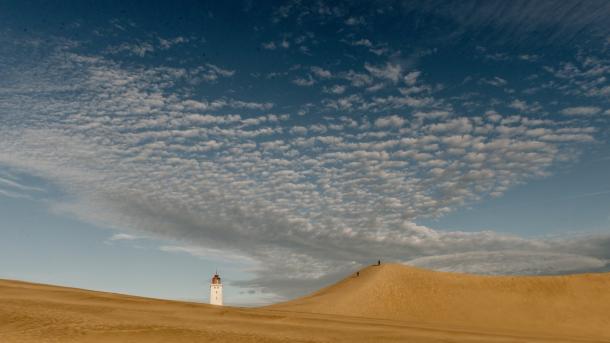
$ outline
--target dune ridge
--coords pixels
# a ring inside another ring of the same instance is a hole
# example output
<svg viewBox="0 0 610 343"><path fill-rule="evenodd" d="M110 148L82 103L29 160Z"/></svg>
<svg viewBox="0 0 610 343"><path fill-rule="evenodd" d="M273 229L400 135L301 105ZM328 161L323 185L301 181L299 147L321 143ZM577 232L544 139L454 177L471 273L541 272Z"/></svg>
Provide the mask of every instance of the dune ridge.
<svg viewBox="0 0 610 343"><path fill-rule="evenodd" d="M571 334L610 338L610 273L550 276L489 276L430 271L400 264L383 264L366 267L357 276L353 274L337 283L301 298L267 307L268 309L389 319L475 329L509 332Z"/></svg>

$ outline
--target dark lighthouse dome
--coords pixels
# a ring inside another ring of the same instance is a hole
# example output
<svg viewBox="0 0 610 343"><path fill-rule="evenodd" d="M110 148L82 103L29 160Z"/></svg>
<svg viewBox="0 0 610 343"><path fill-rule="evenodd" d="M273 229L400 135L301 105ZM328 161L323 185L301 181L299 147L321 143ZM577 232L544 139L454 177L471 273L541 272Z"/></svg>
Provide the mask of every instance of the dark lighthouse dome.
<svg viewBox="0 0 610 343"><path fill-rule="evenodd" d="M211 282L213 284L221 284L221 279L218 274L215 274L212 279Z"/></svg>

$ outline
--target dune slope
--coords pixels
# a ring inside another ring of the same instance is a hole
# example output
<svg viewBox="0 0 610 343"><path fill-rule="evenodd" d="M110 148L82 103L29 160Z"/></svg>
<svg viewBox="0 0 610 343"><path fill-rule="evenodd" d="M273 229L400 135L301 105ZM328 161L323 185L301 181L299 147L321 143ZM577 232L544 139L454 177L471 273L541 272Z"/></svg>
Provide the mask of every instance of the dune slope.
<svg viewBox="0 0 610 343"><path fill-rule="evenodd" d="M0 280L0 343L30 342L80 342L88 343L111 342L386 342L610 342L609 325L609 274L532 278L485 277L425 271L398 265L384 265L363 270L358 278L353 276L304 298L263 308L219 307L195 303L162 300L7 280Z"/></svg>
<svg viewBox="0 0 610 343"><path fill-rule="evenodd" d="M484 276L430 271L398 264L383 264L379 266L370 266L360 271L360 277L354 274L338 283L302 298L268 307L271 309L302 312L319 313L390 319L403 321L498 332L544 333L564 335L577 335L610 339L610 274L588 274L557 276Z"/></svg>

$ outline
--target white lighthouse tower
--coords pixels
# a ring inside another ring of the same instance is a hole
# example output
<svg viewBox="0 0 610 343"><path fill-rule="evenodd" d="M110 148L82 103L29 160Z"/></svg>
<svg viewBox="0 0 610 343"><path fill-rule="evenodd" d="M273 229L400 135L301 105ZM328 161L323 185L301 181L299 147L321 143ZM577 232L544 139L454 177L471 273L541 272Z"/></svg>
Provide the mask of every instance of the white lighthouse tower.
<svg viewBox="0 0 610 343"><path fill-rule="evenodd" d="M221 279L218 274L217 272L212 278L210 286L210 304L222 306L223 304L223 299L222 286Z"/></svg>

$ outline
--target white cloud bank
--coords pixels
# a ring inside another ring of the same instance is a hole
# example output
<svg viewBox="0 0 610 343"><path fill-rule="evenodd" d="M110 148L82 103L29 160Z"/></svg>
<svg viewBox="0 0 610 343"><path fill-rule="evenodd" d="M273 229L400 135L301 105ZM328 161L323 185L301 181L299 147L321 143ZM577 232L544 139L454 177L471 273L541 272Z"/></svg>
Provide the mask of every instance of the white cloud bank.
<svg viewBox="0 0 610 343"><path fill-rule="evenodd" d="M594 257L565 253L526 251L494 251L490 252L482 251L469 252L417 258L406 262L406 264L431 269L450 272L460 272L480 274L523 275L543 275L576 272L603 268L608 264L607 260Z"/></svg>

